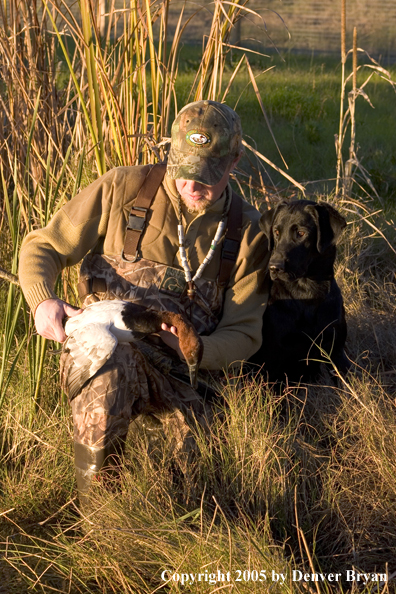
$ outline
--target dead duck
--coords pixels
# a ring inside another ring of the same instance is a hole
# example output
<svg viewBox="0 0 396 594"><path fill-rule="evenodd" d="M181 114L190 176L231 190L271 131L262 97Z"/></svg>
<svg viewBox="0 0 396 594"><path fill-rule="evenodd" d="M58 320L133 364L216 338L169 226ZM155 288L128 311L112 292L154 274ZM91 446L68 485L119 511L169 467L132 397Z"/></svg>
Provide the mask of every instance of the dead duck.
<svg viewBox="0 0 396 594"><path fill-rule="evenodd" d="M67 338L63 347L66 352L70 353L73 362L69 369L67 380L69 398L73 399L85 384L110 358L119 342L135 342L150 334L160 332L162 323L177 327L180 349L188 365L191 385L197 388L197 375L203 352L203 346L202 341L192 324L183 315L167 311L156 311L130 302L119 300L105 300L89 304L81 314L67 319L65 323L65 331Z"/></svg>

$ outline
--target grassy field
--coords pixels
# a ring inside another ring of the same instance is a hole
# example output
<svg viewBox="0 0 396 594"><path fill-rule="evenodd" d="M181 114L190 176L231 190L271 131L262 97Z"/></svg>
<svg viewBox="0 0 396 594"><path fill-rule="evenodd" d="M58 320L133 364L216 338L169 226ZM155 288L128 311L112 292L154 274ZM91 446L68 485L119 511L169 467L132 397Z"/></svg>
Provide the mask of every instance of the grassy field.
<svg viewBox="0 0 396 594"><path fill-rule="evenodd" d="M252 63L265 109L279 147L289 168L288 173L296 180L307 183L307 191L311 193L330 192L334 189L336 172L334 135L338 132L341 70L340 61L335 56L291 54L273 54L267 58L252 55L248 57ZM376 75L365 89L371 101L372 107L361 95L357 100L356 115L357 141L359 145L358 155L382 197L396 198L396 139L390 124L396 112L396 90L381 76ZM280 167L284 166L269 132L254 91L249 82L248 72L245 68L232 84L228 98L229 105L236 108L242 115L244 132L255 144L259 150ZM193 74L199 63L199 48L186 46L181 53L181 67L177 82L178 95L182 104L187 100ZM268 176L265 181L271 186L287 186L289 182L268 167ZM358 73L358 85L363 83L368 71L368 60L361 58L362 71ZM228 65L229 73L241 54L235 51ZM348 136L344 147L346 156L349 142ZM395 68L390 68L394 80L396 73Z"/></svg>
<svg viewBox="0 0 396 594"><path fill-rule="evenodd" d="M326 371L318 385L289 389L279 396L261 382L242 378L237 386L226 386L215 408L210 436L197 435L197 454L186 475L181 475L160 433L153 442L143 428L132 425L120 482L94 490L90 517L81 517L76 498L72 452L72 428L70 408L59 387L57 346L38 338L18 287L1 279L0 413L0 594L37 592L142 594L235 592L394 593L396 581L384 581L396 571L396 311L395 244L396 142L394 133L395 91L378 73L364 89L375 107L374 111L360 95L355 103L358 155L370 177L372 186L357 175L351 192L333 195L336 161L333 136L339 129L340 66L334 58L294 56L260 58L248 55L272 131L294 179L305 184L308 195L333 203L349 221L339 248L336 273L345 301L348 326L347 353L353 363L351 373L335 387ZM226 101L240 112L246 141L281 168L285 169L265 121L246 61L232 79L241 54L217 55L226 32L213 33L213 47L201 56L195 47L167 47L166 69L151 59L148 21L126 24L126 37L133 30L134 47L119 45L126 68L117 73L117 52L101 54L72 53L71 70L48 59L54 38L33 39L37 51L15 37L15 64L24 49L23 76L12 70L12 32L24 23L3 22L3 31L8 32L9 48L1 37L0 56L3 76L0 107L4 124L0 131L1 267L16 274L21 241L28 230L41 225L80 187L114 164L152 161L164 148L154 144L168 134L177 100L179 106L195 97L201 83L201 95L221 99L232 78ZM248 149L237 177L246 196L264 210L284 196L301 193ZM58 292L73 302L74 270L59 279ZM172 55L180 55L180 69L172 68ZM91 67L99 86L85 77ZM228 25L223 13L217 13L218 23ZM347 133L344 147L346 160L349 142ZM365 80L359 70L358 87ZM261 173L267 187L259 187Z"/></svg>

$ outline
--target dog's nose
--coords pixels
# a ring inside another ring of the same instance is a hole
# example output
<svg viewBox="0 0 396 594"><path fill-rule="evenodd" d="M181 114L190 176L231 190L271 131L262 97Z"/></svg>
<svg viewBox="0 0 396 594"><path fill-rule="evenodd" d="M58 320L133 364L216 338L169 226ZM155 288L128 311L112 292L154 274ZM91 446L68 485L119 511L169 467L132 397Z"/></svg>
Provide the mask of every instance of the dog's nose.
<svg viewBox="0 0 396 594"><path fill-rule="evenodd" d="M271 260L269 264L269 269L273 272L278 272L285 271L285 262L282 260Z"/></svg>

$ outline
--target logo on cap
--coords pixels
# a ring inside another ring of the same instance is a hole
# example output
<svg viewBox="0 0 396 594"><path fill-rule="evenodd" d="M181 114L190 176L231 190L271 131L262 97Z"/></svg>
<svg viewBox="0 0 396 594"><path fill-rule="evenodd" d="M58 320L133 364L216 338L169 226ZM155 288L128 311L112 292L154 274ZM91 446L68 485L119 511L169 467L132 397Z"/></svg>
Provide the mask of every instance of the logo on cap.
<svg viewBox="0 0 396 594"><path fill-rule="evenodd" d="M202 146L210 143L211 142L211 138L205 133L200 132L196 130L190 130L186 135L186 139L187 143L193 146Z"/></svg>

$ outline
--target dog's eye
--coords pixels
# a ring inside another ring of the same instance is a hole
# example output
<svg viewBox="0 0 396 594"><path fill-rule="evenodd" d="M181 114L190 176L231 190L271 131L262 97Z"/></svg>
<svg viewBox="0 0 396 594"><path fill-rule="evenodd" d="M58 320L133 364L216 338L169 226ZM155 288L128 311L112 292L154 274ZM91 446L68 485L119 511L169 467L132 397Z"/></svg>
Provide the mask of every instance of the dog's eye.
<svg viewBox="0 0 396 594"><path fill-rule="evenodd" d="M273 232L275 237L278 238L280 234L280 231L277 229L276 228Z"/></svg>
<svg viewBox="0 0 396 594"><path fill-rule="evenodd" d="M305 231L299 230L297 232L297 236L300 237L304 237L306 235Z"/></svg>

